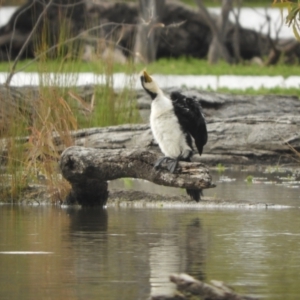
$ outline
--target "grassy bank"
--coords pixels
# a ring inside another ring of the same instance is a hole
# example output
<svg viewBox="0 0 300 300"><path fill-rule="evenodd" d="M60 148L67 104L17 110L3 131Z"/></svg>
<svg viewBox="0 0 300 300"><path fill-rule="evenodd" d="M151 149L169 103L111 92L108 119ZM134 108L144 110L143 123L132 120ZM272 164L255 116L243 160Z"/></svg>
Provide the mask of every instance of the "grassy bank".
<svg viewBox="0 0 300 300"><path fill-rule="evenodd" d="M147 69L150 73L177 75L246 75L261 76L265 75L270 76L282 76L286 78L290 76L299 76L299 65L287 65L282 63L275 66L260 66L247 62L236 65L230 65L223 61L221 61L215 65L210 65L207 61L193 58L184 58L174 59L170 59L161 59L146 66L141 64L133 65L135 64L129 63L124 65L118 64L111 65L110 70L112 72L123 72L128 74L140 72L143 68L147 67ZM42 69L39 62L21 61L18 65L18 69L27 72L92 72L98 74L106 74L108 67L106 63L100 60L91 62L75 61L65 61L62 65L61 61L56 60L44 62ZM9 72L12 64L8 62L0 62L0 72Z"/></svg>
<svg viewBox="0 0 300 300"><path fill-rule="evenodd" d="M0 201L17 202L24 200L24 191L33 201L46 199L55 202L64 200L70 188L69 184L59 175L58 162L61 151L67 147L74 145L74 141L71 134L73 130L84 128L133 123L139 123L140 119L132 89L130 77L123 89L117 95L113 89L113 80L111 64L106 62L105 85L99 85L86 91L77 87L60 88L56 86L65 84L69 86L76 80L76 74L66 73L62 79L55 76L42 75L42 70L48 70L48 61L38 63L36 71L41 75L41 83L38 89L38 97L31 92L22 96L14 92L19 98L14 97L6 102L6 106L0 108L0 159L1 163L0 174ZM29 99L26 103L26 110L19 108L24 99ZM61 70L62 63L58 69L53 68L52 71L57 72Z"/></svg>
<svg viewBox="0 0 300 300"><path fill-rule="evenodd" d="M282 63L275 66L260 66L251 64L247 62L237 65L230 65L222 61L215 65L210 65L206 60L202 60L191 58L180 58L178 59L161 59L146 66L141 64L134 64L130 62L124 65L106 62L101 60L89 62L77 61L66 61L62 62L58 60L52 60L43 62L41 67L41 62L20 61L18 65L18 70L32 72L36 72L40 74L51 72L58 73L66 73L65 79L67 84L72 85L72 80L76 77L75 73L88 72L99 74L105 74L108 81L112 80L111 74L119 72L125 73L129 75L137 74L146 67L150 74L177 75L214 75L218 76L225 75L256 76L282 76L286 78L290 76L299 76L299 65L287 65ZM299 91L295 88L285 89L279 87L271 89L262 88L257 90L252 89L240 90L219 89L220 92L229 92L254 95L265 94L278 94L299 95ZM11 68L11 63L0 63L0 72L9 72ZM98 93L103 94L103 90ZM108 95L105 91L104 95ZM128 86L126 93L128 93ZM102 99L106 97L101 96Z"/></svg>
<svg viewBox="0 0 300 300"><path fill-rule="evenodd" d="M130 64L123 66L107 62L84 63L79 61L74 62L44 61L32 65L28 71L37 71L41 76L42 80L39 89L39 97L35 101L31 109L25 111L16 109L8 116L3 124L12 124L6 128L0 128L0 135L2 148L0 153L2 165L0 169L0 199L11 202L17 202L22 200L24 191L31 191L32 187L43 184L46 189L46 194L32 192L31 197L35 200L48 195L53 202L65 199L70 188L68 183L59 174L57 165L61 150L74 144L71 134L72 130L89 127L97 127L140 122L139 113L136 108L135 95L131 86L134 77L129 76L128 82L124 84L124 88L117 95L113 89L113 73L118 71L133 74L139 72L145 66ZM295 67L288 67L281 65L271 68L252 66L228 66L225 62L213 67L208 65L206 61L199 61L191 59L181 59L177 60L162 60L152 64L147 67L150 73L175 74L215 74L258 75L258 69L261 75L298 75ZM72 85L76 78L76 72L84 72L104 73L106 80L105 85L97 85L90 91L82 93L79 87L67 88L59 88L54 86L63 84ZM298 89L283 90L279 89L271 89L236 91L223 89L218 92L253 94L283 94L298 95ZM44 72L65 72L62 81L54 76L42 76ZM10 64L1 64L2 71L7 70ZM62 142L58 143L53 141L53 133ZM24 140L17 138L21 136L29 136ZM20 62L19 68L27 62ZM27 97L31 99L32 95L28 94Z"/></svg>
<svg viewBox="0 0 300 300"><path fill-rule="evenodd" d="M7 106L0 109L0 201L17 202L23 200L23 192L30 190L32 200L48 197L53 201L63 200L67 194L70 187L59 173L57 165L61 150L74 144L71 132L78 129L140 122L139 113L136 107L135 96L132 86L133 82L133 76L129 76L128 82L124 83L124 88L116 94L113 88L113 74L117 72L123 72L129 75L139 73L146 66L141 64L135 65L130 62L125 65L116 64L108 60L104 61L98 60L90 62L84 62L79 59L68 59L73 56L72 46L64 47L55 49L62 59L48 60L46 55L36 62L26 61L19 61L16 71L37 72L41 78L38 98L29 93L23 96L29 99L26 109L20 109L18 101L23 101L22 96L14 102L8 101ZM148 73L182 75L268 75L272 76L281 75L286 77L299 74L299 66L287 66L282 64L272 67L266 67L247 64L234 66L221 62L214 66L209 65L206 60L198 60L190 58L162 59L147 66L147 67ZM83 93L78 87L68 88L59 88L55 86L72 86L76 81L76 74L81 72L89 72L105 75L105 84L95 86L91 91ZM283 90L279 89L269 90L261 90L231 91L224 89L220 92L255 94L269 93L286 94L298 94L297 89ZM43 53L43 49L48 49L47 40L47 23L41 41L36 41L36 53ZM0 72L10 72L13 62L0 63ZM46 194L40 194L34 187L43 185L46 189ZM46 75L50 73L65 73L63 79ZM21 4L22 1L16 2L0 0L0 6L6 4ZM62 41L67 40L67 32L62 31L62 36L57 40ZM205 1L209 5L218 6L221 1ZM263 1L247 1L262 6ZM184 2L195 5L194 1L185 0Z"/></svg>
<svg viewBox="0 0 300 300"><path fill-rule="evenodd" d="M97 127L140 122L139 113L136 107L135 94L132 87L133 77L129 76L128 82L124 84L123 90L116 94L113 88L113 72L124 72L128 74L134 74L141 71L145 66L129 64L125 65L116 65L111 62L102 62L84 63L80 61L72 62L46 61L48 60L32 64L28 71L35 71L39 73L42 80L39 89L39 96L33 104L31 109L25 111L16 109L7 118L3 124L12 124L6 128L0 128L0 135L2 148L0 153L2 165L0 169L0 199L11 202L17 202L23 200L23 192L29 190L34 186L43 184L46 189L46 194L40 194L32 191L31 198L35 200L48 195L53 202L65 199L70 188L68 183L59 174L57 165L61 150L74 144L71 134L72 130L91 127ZM150 73L175 74L192 74L205 75L209 74L220 75L224 74L245 75L298 75L296 66L279 65L275 67L261 67L246 65L230 66L223 62L215 66L209 66L205 60L183 59L176 60L161 60L146 67ZM54 87L65 83L69 86L76 81L76 72L87 72L104 73L106 80L104 85L98 85L88 91L81 91L80 87L66 88ZM249 94L273 94L300 95L297 89L283 90L279 89L264 89L258 90L248 89L244 91L221 89L218 92ZM55 76L43 75L43 72L65 72L62 81ZM2 71L6 71L10 64L1 64ZM53 135L59 138L60 143L54 142ZM27 140L17 138L21 136L28 136ZM20 62L19 69L27 62ZM31 99L32 94L24 95Z"/></svg>
<svg viewBox="0 0 300 300"><path fill-rule="evenodd" d="M129 75L135 74L141 71L146 65L135 65L129 62L125 65L116 64L109 60L103 61L83 62L79 60L47 60L46 58L28 65L23 71L37 72L40 76L39 96L34 100L31 94L25 95L29 100L29 109L20 109L12 103L12 107L8 110L2 108L2 113L10 112L0 127L1 150L0 187L0 199L12 202L22 201L23 192L41 184L47 189L45 194L32 193L32 199L44 198L47 194L52 201L63 200L69 191L69 186L59 173L57 165L61 150L74 144L71 134L72 130L89 127L97 127L140 122L135 96L132 86L134 82L133 76L128 76L128 82L124 83L124 88L116 94L113 88L114 80L112 75L116 72L123 72ZM279 65L272 67L260 67L246 64L242 65L232 66L222 62L212 67L204 60L182 58L180 59L160 60L147 66L148 71L152 73L184 75L188 74L201 75L222 75L226 74L237 75L282 75L286 77L293 75L298 75L298 66ZM97 85L90 91L82 93L81 87L63 88L55 87L64 85L71 86L76 82L78 72L92 72L105 75L105 85ZM294 95L299 93L296 89L286 90L275 89L255 91L250 89L240 93L251 94L264 93L290 94ZM0 71L9 73L12 63L0 63ZM27 65L28 61L18 62L17 70L21 70ZM64 73L63 79L56 77L56 73ZM238 93L241 91L218 90L223 92ZM60 144L53 140L53 136L60 140ZM27 136L27 139L19 139L20 136ZM50 72L54 72L54 76L48 76Z"/></svg>

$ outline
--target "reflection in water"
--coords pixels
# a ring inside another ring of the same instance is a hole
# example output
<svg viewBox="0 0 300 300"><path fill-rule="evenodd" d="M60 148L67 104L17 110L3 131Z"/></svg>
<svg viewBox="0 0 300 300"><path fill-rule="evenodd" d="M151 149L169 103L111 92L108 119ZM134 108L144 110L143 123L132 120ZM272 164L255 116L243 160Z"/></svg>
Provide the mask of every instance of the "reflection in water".
<svg viewBox="0 0 300 300"><path fill-rule="evenodd" d="M40 207L0 206L0 299L15 300L24 299L93 300L146 299L151 294L171 292L173 288L167 279L171 273L187 272L200 279L207 281L213 279L222 280L236 288L237 292L251 294L269 299L298 299L300 294L298 279L300 270L300 219L298 210L288 209L277 210L273 209L181 209L142 209L110 207L106 210L98 209L63 209L56 207Z"/></svg>
<svg viewBox="0 0 300 300"><path fill-rule="evenodd" d="M72 250L73 258L68 263L72 263L72 265L67 265L66 268L71 268L73 273L74 280L78 288L75 289L76 293L76 299L87 299L90 292L97 293L98 287L101 282L97 280L104 270L108 255L109 252L107 239L108 215L106 209L98 208L71 208L66 210L70 217L69 234L66 238L65 242L69 243ZM94 288L96 285L97 287L95 292Z"/></svg>
<svg viewBox="0 0 300 300"><path fill-rule="evenodd" d="M172 238L169 236L163 236L153 245L151 245L149 255L150 278L151 290L151 294L154 295L172 294L174 291L174 286L169 280L169 276L174 273L178 273L178 263L180 260L180 255L179 248L176 242L176 239Z"/></svg>
<svg viewBox="0 0 300 300"><path fill-rule="evenodd" d="M84 232L89 233L94 232L98 232L98 233L107 231L108 219L108 214L106 209L100 208L74 208L70 207L66 211L70 218L70 232Z"/></svg>
<svg viewBox="0 0 300 300"><path fill-rule="evenodd" d="M204 280L205 278L203 271L203 267L205 258L205 245L204 247L205 242L202 229L201 224L200 218L197 217L188 224L186 228L186 248L185 252L186 256L186 268L185 272L191 275L200 280Z"/></svg>
<svg viewBox="0 0 300 300"><path fill-rule="evenodd" d="M193 218L185 225L181 224L183 227L184 233L182 237L176 234L169 234L161 235L158 241L151 243L150 248L149 259L150 275L151 293L152 295L165 294L172 294L174 291L174 284L170 283L169 276L174 273L185 272L201 280L204 280L203 266L205 254L204 249L204 242L200 219L198 216L197 218Z"/></svg>

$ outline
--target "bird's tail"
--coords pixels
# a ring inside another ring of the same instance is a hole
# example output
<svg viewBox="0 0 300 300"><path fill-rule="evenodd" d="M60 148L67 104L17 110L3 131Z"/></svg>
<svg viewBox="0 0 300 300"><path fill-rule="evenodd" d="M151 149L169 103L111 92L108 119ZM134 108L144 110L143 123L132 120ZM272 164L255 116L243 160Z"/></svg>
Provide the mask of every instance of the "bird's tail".
<svg viewBox="0 0 300 300"><path fill-rule="evenodd" d="M187 194L192 198L190 199L196 200L194 201L199 202L201 200L201 196L203 196L202 190L200 189L186 189Z"/></svg>

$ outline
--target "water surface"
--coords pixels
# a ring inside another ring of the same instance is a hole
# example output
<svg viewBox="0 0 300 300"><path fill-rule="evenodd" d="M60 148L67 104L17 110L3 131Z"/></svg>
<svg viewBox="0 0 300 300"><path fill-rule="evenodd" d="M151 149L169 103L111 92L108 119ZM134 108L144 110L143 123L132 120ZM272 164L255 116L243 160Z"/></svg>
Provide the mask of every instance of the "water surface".
<svg viewBox="0 0 300 300"><path fill-rule="evenodd" d="M114 207L110 206L106 209L87 209L40 206L0 206L0 300L29 299L146 299L151 294L172 293L175 287L167 281L171 273L185 272L199 279L207 281L214 279L223 281L234 287L238 292L261 297L265 299L300 299L299 275L300 271L300 233L299 190L270 184L247 185L239 172L239 179L234 182L218 182L218 188L209 192L230 196L234 202L234 196L246 198L253 196L253 201L270 202L270 197L277 202L291 205L295 204L293 208L269 208L223 207L214 209L201 206L190 208L152 208ZM225 172L232 178L234 173ZM220 179L214 174L216 182Z"/></svg>

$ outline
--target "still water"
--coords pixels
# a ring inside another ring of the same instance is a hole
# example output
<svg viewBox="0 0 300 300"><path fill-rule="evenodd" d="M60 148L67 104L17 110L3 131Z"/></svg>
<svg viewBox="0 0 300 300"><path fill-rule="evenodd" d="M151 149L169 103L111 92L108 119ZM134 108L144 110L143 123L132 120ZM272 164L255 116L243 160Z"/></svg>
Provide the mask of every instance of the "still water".
<svg viewBox="0 0 300 300"><path fill-rule="evenodd" d="M206 208L202 206L165 208L117 207L110 206L106 209L86 209L43 206L0 206L0 300L29 299L110 299L146 299L151 294L172 293L174 286L168 282L168 276L173 273L185 272L199 279L207 281L212 279L221 280L234 287L237 292L260 297L266 299L300 299L300 230L299 189L283 187L274 183L248 185L244 180L244 175L240 172L237 180L231 182L227 180L218 183L218 188L205 193L229 195L235 200L234 195L245 200L268 202L272 199L289 207L258 208L236 207ZM221 175L215 174L215 181L220 181ZM234 173L230 173L227 178L234 178Z"/></svg>

